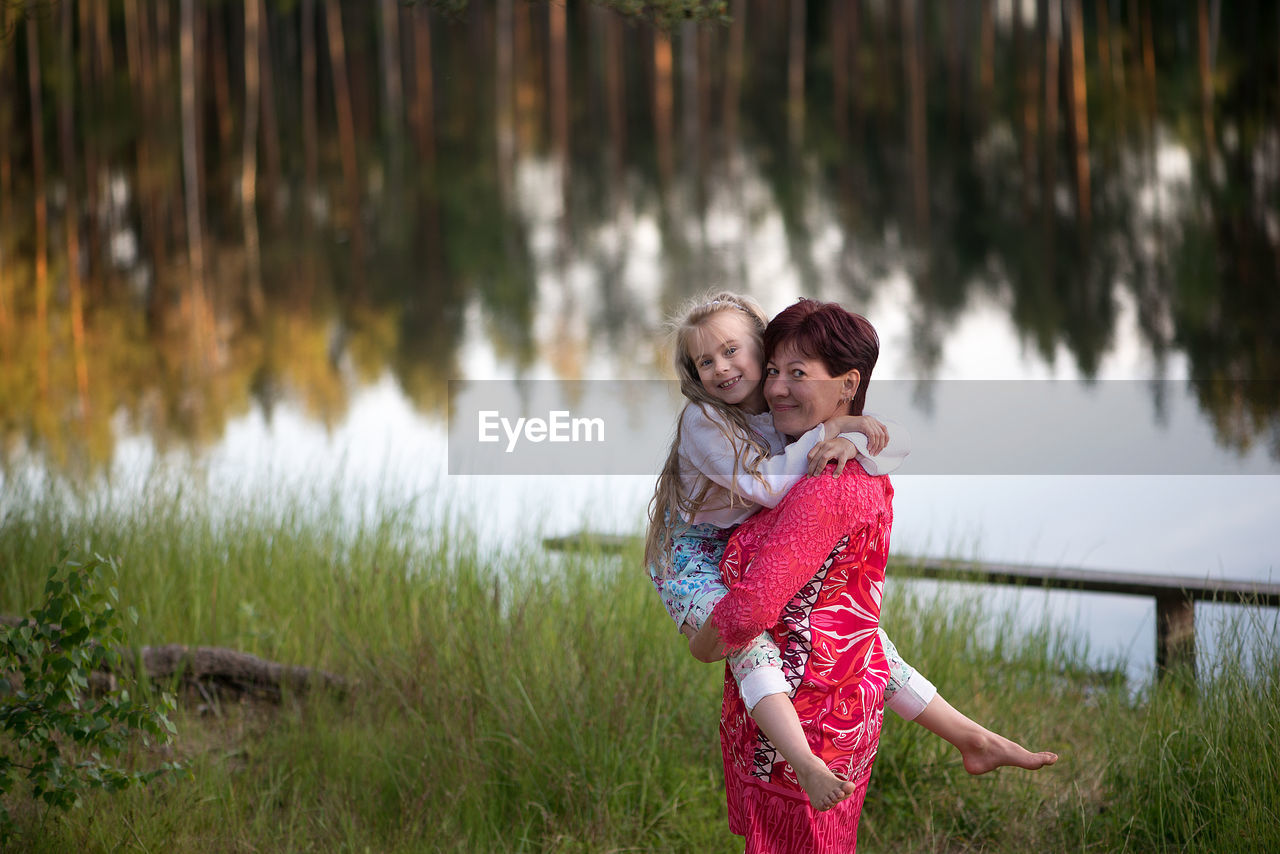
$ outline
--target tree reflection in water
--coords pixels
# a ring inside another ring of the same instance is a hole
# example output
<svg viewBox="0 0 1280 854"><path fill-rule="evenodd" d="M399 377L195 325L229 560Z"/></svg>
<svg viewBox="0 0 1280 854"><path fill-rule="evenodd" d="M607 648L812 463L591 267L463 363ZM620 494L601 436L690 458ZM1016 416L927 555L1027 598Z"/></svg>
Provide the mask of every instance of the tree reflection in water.
<svg viewBox="0 0 1280 854"><path fill-rule="evenodd" d="M1221 385L1220 381L1280 379L1273 336L1280 327L1280 15L1272 3L1192 0L1176 3L1052 0L958 4L733 0L730 25L686 23L667 33L593 5L475 1L456 14L391 3L68 2L0 5L0 424L5 458L27 448L57 464L109 462L119 424L148 432L161 447L211 442L234 416L290 399L326 425L343 417L353 390L389 371L423 412L444 414L447 378L469 376L463 345L484 349L510 372L582 377L604 353L615 375L655 375L660 318L677 300L713 284L753 291L770 304L799 293L866 306L900 271L910 280L913 371L924 379L936 374L946 338L978 300L1002 304L1019 336L1048 364L1064 354L1090 379L1116 345L1121 304L1131 305L1156 378L1181 354L1201 406L1223 442L1242 450L1261 440L1280 458L1280 384Z"/></svg>

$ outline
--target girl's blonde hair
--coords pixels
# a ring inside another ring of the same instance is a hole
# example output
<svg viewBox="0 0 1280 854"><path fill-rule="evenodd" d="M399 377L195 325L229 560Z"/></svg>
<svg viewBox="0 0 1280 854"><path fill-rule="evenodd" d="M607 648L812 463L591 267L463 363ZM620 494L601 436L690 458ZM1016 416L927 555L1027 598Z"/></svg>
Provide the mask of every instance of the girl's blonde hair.
<svg viewBox="0 0 1280 854"><path fill-rule="evenodd" d="M689 354L689 344L695 332L705 323L722 312L742 312L761 354L763 333L769 319L757 301L749 297L728 292L718 292L690 301L672 322L675 371L688 406L697 405L714 410L720 417L717 421L728 440L739 449L733 475L742 470L762 480L759 470L760 461L769 454L768 443L749 426L746 413L739 407L727 404L711 395L704 389L695 364ZM683 410L668 456L658 480L649 508L649 523L645 546L645 560L648 565L666 565L669 561L674 527L680 523L682 514L691 518L702 507L713 484L709 479L700 475L692 495L684 494L680 473L679 448L681 443ZM730 490L730 507L738 500L736 490ZM736 429L732 434L724 424L731 424Z"/></svg>

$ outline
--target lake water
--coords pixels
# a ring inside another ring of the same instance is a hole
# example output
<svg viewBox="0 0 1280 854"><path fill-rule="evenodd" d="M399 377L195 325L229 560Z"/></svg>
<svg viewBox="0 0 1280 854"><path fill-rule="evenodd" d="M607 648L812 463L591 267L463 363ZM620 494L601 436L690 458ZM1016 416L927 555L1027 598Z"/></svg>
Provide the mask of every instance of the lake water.
<svg viewBox="0 0 1280 854"><path fill-rule="evenodd" d="M910 428L914 453L896 480L894 550L905 553L1276 582L1280 480L1280 18L1272 3L1186 4L1153 17L1149 4L1109 2L730 2L733 24L687 24L668 35L592 6L476 0L458 17L394 4L313 4L267 8L254 36L238 6L177 4L61 4L0 41L0 432L4 479L48 471L127 484L166 459L230 497L253 485L342 483L416 502L427 526L448 513L470 515L489 547L582 529L638 533L679 400L626 392L671 377L661 324L679 302L712 286L751 293L773 314L801 296L838 301L872 319L883 341L868 406ZM581 383L629 445L597 467L500 476L456 455L471 422L468 395L530 387L568 390ZM1123 654L1137 676L1153 662L1154 605L1122 597L987 590L995 606L1078 623L1101 664ZM1233 609L1200 606L1201 621L1214 622Z"/></svg>

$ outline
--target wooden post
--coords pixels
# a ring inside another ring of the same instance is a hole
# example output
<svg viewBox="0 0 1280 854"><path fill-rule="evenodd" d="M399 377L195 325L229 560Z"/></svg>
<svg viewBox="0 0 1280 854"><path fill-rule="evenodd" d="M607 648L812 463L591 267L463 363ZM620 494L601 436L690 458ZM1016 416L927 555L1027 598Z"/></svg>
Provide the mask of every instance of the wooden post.
<svg viewBox="0 0 1280 854"><path fill-rule="evenodd" d="M1193 677L1195 670L1195 647L1194 602L1190 596L1180 592L1171 592L1156 597L1156 658L1157 674L1162 676L1177 667L1186 666Z"/></svg>

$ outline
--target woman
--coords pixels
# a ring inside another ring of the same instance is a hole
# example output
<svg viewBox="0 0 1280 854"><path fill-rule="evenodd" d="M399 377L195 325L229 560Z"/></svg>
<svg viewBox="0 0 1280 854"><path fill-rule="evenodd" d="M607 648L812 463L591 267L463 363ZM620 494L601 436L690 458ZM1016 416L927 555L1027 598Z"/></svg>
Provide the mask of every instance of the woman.
<svg viewBox="0 0 1280 854"><path fill-rule="evenodd" d="M805 478L775 507L746 520L733 535L720 565L729 591L690 646L697 658L713 661L724 648L735 649L770 628L782 649L785 674L794 692L793 701L812 750L836 773L855 784L854 793L828 812L814 812L793 773L747 714L733 679L726 679L721 728L731 831L746 837L747 852L852 851L882 722L883 691L889 675L877 630L892 519L892 487L887 477L871 477L859 466L848 466L839 477ZM868 321L834 304L803 300L777 315L764 332L765 396L779 431L794 438L837 414L861 414L870 376L878 356L878 337ZM951 730L945 737L963 751L966 769L976 774L1007 763L1032 768L1053 762L1054 754L1035 754L973 723L936 696L917 721L936 732L935 725Z"/></svg>

